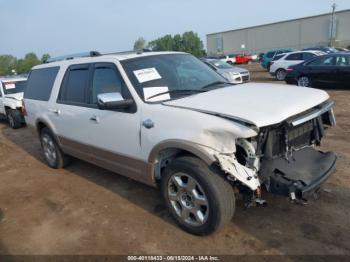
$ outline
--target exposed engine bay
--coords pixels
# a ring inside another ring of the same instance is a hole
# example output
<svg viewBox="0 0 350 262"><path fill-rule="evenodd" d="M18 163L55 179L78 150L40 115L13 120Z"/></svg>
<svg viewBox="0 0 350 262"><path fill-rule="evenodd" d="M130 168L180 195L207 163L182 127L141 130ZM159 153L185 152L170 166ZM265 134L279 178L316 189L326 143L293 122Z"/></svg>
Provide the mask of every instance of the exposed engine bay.
<svg viewBox="0 0 350 262"><path fill-rule="evenodd" d="M250 139L237 139L236 159L242 165L257 172L261 185L261 189L275 194L287 196L294 200L307 198L309 194L314 193L324 181L335 171L336 155L332 152L325 153L317 150L316 147L321 145L321 141L325 134L327 128L336 124L332 107L333 103L329 100L320 105L289 119L277 125L261 128L257 137Z"/></svg>

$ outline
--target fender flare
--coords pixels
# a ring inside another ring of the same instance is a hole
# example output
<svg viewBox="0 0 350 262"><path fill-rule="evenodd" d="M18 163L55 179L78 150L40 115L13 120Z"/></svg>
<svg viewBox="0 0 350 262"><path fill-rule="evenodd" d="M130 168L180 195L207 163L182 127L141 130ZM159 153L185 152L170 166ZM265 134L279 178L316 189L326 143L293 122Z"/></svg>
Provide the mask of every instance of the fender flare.
<svg viewBox="0 0 350 262"><path fill-rule="evenodd" d="M191 153L196 156L207 164L210 165L215 162L217 161L214 156L210 154L205 150L204 150L202 146L195 143L183 140L173 139L169 140L166 140L159 143L152 149L149 155L148 162L151 164L153 164L162 150L171 148L176 149L187 151Z"/></svg>

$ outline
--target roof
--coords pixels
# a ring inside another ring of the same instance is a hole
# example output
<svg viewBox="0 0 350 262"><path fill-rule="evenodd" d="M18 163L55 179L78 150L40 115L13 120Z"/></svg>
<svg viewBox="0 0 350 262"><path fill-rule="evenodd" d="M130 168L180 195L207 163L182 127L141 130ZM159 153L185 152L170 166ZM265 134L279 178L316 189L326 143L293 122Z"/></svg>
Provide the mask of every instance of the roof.
<svg viewBox="0 0 350 262"><path fill-rule="evenodd" d="M186 54L182 52L172 52L168 51L166 52L141 52L143 53L137 52L127 52L107 54L103 54L99 56L85 57L79 57L71 59L58 61L54 62L46 63L33 67L33 69L45 68L50 67L58 66L75 64L79 64L95 62L103 62L107 60L112 60L114 59L120 61L136 58L152 56L168 54Z"/></svg>
<svg viewBox="0 0 350 262"><path fill-rule="evenodd" d="M297 18L286 20L269 23L264 24L260 25L252 26L247 27L228 30L212 33L207 34L207 36L219 34L231 32L235 31L244 30L261 27L273 25L277 24L290 22L305 19L314 18L323 16L327 15L331 15L331 13L325 13L317 15ZM350 12L350 9L344 9L346 10L342 10L335 12L337 14L346 12Z"/></svg>

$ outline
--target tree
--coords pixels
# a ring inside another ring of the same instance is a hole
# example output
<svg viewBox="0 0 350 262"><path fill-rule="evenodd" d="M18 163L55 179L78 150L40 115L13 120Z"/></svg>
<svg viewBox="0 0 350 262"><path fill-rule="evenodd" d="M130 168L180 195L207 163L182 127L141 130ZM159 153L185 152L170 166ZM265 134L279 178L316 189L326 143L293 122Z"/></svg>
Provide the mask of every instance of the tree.
<svg viewBox="0 0 350 262"><path fill-rule="evenodd" d="M41 63L44 63L48 61L51 57L49 54L43 54L41 58Z"/></svg>
<svg viewBox="0 0 350 262"><path fill-rule="evenodd" d="M11 74L13 69L15 69L17 60L14 56L10 55L0 55L0 76L3 76Z"/></svg>
<svg viewBox="0 0 350 262"><path fill-rule="evenodd" d="M199 57L203 56L206 53L203 49L203 43L199 37L198 34L191 31L181 34L183 35L177 34L173 37L172 35L166 35L150 42L149 41L148 47L154 51L179 51L191 53L193 55Z"/></svg>
<svg viewBox="0 0 350 262"><path fill-rule="evenodd" d="M141 50L145 48L146 42L144 38L142 37L140 37L135 41L134 46L134 50Z"/></svg>
<svg viewBox="0 0 350 262"><path fill-rule="evenodd" d="M29 53L25 55L24 59L20 59L17 61L16 70L18 74L28 73L31 69L32 67L41 63L41 61L40 61L35 53Z"/></svg>

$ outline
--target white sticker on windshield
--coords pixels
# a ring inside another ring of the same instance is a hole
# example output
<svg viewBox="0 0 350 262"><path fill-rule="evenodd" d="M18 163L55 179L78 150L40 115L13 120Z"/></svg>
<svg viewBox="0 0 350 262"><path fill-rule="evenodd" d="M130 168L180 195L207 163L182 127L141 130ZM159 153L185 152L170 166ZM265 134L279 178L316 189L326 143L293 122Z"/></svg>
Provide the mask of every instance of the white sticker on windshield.
<svg viewBox="0 0 350 262"><path fill-rule="evenodd" d="M5 84L5 89L15 89L16 87L14 83L7 83L9 84Z"/></svg>
<svg viewBox="0 0 350 262"><path fill-rule="evenodd" d="M157 68L147 68L145 69L137 70L133 71L133 72L140 83L142 83L154 80L160 79L162 78L156 69Z"/></svg>
<svg viewBox="0 0 350 262"><path fill-rule="evenodd" d="M144 96L145 101L152 102L161 101L170 99L170 97L169 93L163 94L160 93L168 92L169 91L168 87L164 86L165 87L151 87L143 88Z"/></svg>

